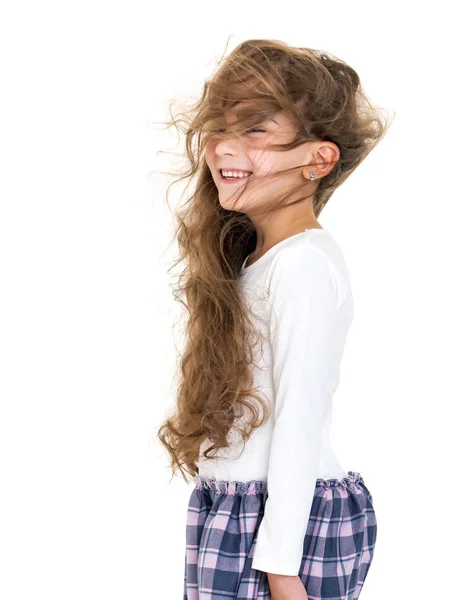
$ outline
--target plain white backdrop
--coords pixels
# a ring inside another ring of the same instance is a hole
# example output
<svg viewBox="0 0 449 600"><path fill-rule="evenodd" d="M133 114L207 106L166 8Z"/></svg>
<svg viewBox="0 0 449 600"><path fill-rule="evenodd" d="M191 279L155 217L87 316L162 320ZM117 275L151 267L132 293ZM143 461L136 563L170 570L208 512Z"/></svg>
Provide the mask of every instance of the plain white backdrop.
<svg viewBox="0 0 449 600"><path fill-rule="evenodd" d="M362 600L416 600L445 597L448 551L447 500L448 308L447 73L447 34L439 3L291 2L109 2L92 0L72 2L5 2L0 12L0 351L1 414L0 419L0 597L4 600L182 600L186 509L192 487L179 476L169 483L168 457L155 435L173 400L179 306L172 294L173 275L167 272L177 254L172 239L173 220L164 198L166 178L156 173L176 167L176 157L159 152L181 152L176 135L153 123L166 120L171 98L189 101L200 93L204 79L212 74L229 38L228 51L247 38L269 38L326 50L345 60L357 70L373 103L397 113L387 136L332 198L318 219L340 242L351 274L356 314L349 332L335 404L332 435L335 449L346 468L361 472L373 496L378 522L378 537L374 559L361 596Z"/></svg>

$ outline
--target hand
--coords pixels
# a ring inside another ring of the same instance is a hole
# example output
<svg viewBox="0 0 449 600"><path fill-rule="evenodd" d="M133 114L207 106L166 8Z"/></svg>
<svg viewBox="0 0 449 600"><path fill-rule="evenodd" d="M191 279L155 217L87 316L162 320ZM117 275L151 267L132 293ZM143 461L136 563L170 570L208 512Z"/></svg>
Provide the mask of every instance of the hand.
<svg viewBox="0 0 449 600"><path fill-rule="evenodd" d="M271 596L271 600L308 600L307 592L299 576L291 576L267 573Z"/></svg>

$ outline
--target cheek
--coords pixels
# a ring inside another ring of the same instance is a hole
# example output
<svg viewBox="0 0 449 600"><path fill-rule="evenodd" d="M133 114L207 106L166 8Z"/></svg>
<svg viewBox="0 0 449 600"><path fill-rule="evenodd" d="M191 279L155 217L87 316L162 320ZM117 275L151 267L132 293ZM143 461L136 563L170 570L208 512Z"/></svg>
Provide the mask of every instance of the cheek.
<svg viewBox="0 0 449 600"><path fill-rule="evenodd" d="M260 175L267 174L272 171L277 170L279 161L279 153L261 150L252 150L249 154L251 164L255 165L254 166L254 171Z"/></svg>
<svg viewBox="0 0 449 600"><path fill-rule="evenodd" d="M210 142L206 147L204 155L204 158L211 172L213 172L214 156L214 150L211 145Z"/></svg>
<svg viewBox="0 0 449 600"><path fill-rule="evenodd" d="M204 154L205 158L208 163L209 164L211 156L212 156L212 147L211 142L208 142L206 146L205 145L205 150Z"/></svg>

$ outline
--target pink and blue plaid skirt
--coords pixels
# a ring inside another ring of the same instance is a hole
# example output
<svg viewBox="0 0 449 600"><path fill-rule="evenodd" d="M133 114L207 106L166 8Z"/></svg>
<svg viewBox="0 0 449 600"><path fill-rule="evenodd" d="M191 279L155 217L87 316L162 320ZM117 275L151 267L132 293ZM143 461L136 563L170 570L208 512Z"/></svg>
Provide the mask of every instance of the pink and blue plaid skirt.
<svg viewBox="0 0 449 600"><path fill-rule="evenodd" d="M222 481L196 476L187 511L184 592L184 600L251 600L271 598L267 574L251 568L259 525L262 519L268 493L266 481ZM371 495L359 472L348 471L348 475L340 479L317 479L303 550L303 557L298 574L307 591L309 600L357 600L372 562L377 533L377 523Z"/></svg>

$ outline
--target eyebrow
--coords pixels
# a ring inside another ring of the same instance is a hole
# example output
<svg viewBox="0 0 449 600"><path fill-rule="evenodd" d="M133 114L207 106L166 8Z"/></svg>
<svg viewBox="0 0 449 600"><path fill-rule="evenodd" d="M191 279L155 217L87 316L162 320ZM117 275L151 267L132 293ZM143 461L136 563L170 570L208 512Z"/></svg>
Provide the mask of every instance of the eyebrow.
<svg viewBox="0 0 449 600"><path fill-rule="evenodd" d="M238 104L240 104L244 101L238 101L233 104L234 109ZM280 125L274 118L270 118L272 119L268 119L274 122L275 123L280 126Z"/></svg>

